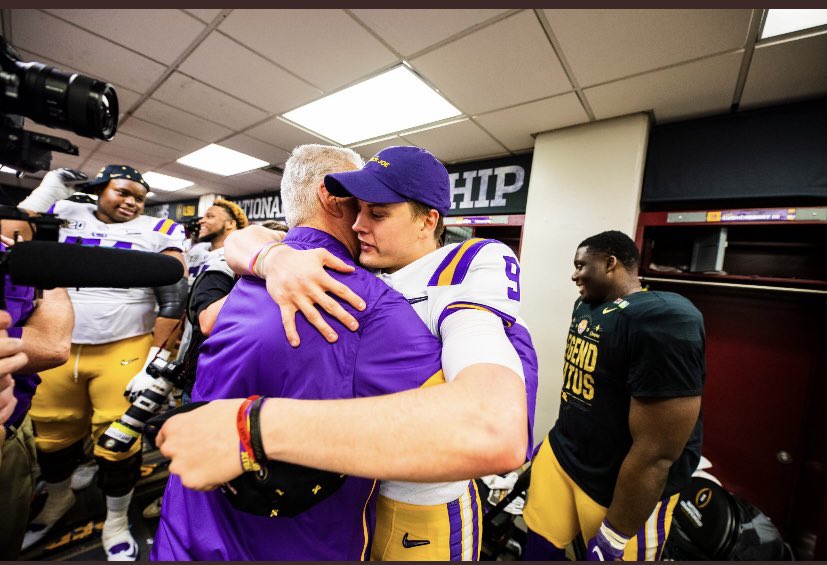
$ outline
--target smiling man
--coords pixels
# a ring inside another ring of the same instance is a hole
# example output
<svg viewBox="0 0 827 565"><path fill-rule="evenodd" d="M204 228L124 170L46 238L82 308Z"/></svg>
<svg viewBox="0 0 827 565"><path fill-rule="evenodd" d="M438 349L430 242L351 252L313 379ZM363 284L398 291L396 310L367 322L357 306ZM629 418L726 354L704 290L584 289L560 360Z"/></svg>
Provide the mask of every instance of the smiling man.
<svg viewBox="0 0 827 565"><path fill-rule="evenodd" d="M42 373L42 383L33 399L31 417L35 424L38 459L46 484L47 498L45 506L32 521L24 541L24 549L40 540L75 502L69 484L85 440L91 433L95 441L129 406L124 390L134 396L153 383L145 368L156 355L166 358L170 354L162 348L183 312L187 286L186 279L176 284L157 288L83 288L68 291L76 314L71 349L67 364ZM149 187L137 170L125 165L108 165L87 186L98 193L97 205L64 200L75 191L70 185L86 178L82 173L63 169L47 173L42 183L20 204L20 208L34 212L51 211L67 222L60 230L60 242L162 253L182 260L184 228L175 222L142 215ZM134 487L140 475L141 445L140 437L126 453L116 453L95 445L94 452L99 467L98 482L106 497L107 515L101 535L108 560L136 560L138 552L137 544L129 532L127 512Z"/></svg>
<svg viewBox="0 0 827 565"><path fill-rule="evenodd" d="M703 318L687 298L668 292L642 290L637 274L640 257L633 241L620 231L607 231L588 238L577 247L572 278L581 293L574 306L566 344L559 418L534 459L524 518L529 529L525 560L565 559L563 550L580 532L588 543L588 560L658 560L669 531L679 492L685 485L699 462L701 441L700 410L705 371Z"/></svg>

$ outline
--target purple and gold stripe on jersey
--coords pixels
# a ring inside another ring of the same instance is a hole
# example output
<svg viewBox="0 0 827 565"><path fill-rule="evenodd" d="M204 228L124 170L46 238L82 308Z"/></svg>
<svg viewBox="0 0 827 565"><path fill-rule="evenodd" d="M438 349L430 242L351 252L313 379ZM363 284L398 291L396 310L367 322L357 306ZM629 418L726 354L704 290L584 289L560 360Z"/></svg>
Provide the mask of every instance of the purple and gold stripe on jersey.
<svg viewBox="0 0 827 565"><path fill-rule="evenodd" d="M669 532L669 525L671 524L673 511L679 500L679 493L660 501L650 516L638 532L635 538L637 548L636 557L638 561L653 561L660 560L664 545ZM629 545L624 556L627 560L634 557L629 554Z"/></svg>
<svg viewBox="0 0 827 565"><path fill-rule="evenodd" d="M479 512L479 498L475 482L471 479L465 493L459 499L446 503L450 527L450 561L475 561L479 560L481 521L481 516Z"/></svg>
<svg viewBox="0 0 827 565"><path fill-rule="evenodd" d="M489 312L501 318L506 327L510 327L516 322L516 318L508 314L490 306L466 301L459 301L449 304L442 312L438 320L437 327L441 327L442 322L450 315L462 309L474 309Z"/></svg>
<svg viewBox="0 0 827 565"><path fill-rule="evenodd" d="M368 495L363 506L362 517L362 521L364 540L363 546L360 558L361 561L367 561L370 554L371 533L375 525L370 522L368 511L369 506L372 501L377 484L377 480L374 480ZM375 514L375 508L371 512Z"/></svg>
<svg viewBox="0 0 827 565"><path fill-rule="evenodd" d="M454 285L462 283L468 272L471 263L475 257L484 246L495 241L488 239L474 238L466 241L454 249L445 257L436 270L428 283L428 286L445 286Z"/></svg>
<svg viewBox="0 0 827 565"><path fill-rule="evenodd" d="M179 224L169 219L162 219L157 223L153 229L153 231L162 233L166 235L171 235L172 233Z"/></svg>

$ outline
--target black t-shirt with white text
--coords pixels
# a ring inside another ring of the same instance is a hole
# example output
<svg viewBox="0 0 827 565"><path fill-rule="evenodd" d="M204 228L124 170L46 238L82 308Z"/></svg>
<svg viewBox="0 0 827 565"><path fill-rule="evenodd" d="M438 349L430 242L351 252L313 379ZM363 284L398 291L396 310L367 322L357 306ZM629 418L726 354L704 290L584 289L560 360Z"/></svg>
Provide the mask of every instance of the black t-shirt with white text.
<svg viewBox="0 0 827 565"><path fill-rule="evenodd" d="M675 293L656 291L641 291L610 303L590 304L578 299L575 304L566 344L561 404L558 419L549 434L550 444L557 459L568 475L596 502L608 507L611 503L620 467L632 444L628 421L631 398L666 398L696 396L702 395L705 374L705 336L702 315L689 300ZM672 466L662 498L679 492L689 479L700 458L702 422L700 417L681 456Z"/></svg>

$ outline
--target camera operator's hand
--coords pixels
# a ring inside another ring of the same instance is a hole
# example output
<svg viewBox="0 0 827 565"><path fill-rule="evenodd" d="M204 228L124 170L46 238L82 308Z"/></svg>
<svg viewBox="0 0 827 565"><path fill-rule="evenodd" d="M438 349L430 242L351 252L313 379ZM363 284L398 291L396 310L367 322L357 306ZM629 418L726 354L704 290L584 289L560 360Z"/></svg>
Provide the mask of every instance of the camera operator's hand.
<svg viewBox="0 0 827 565"><path fill-rule="evenodd" d="M239 451L239 438L236 423L237 412L244 399L214 400L192 411L173 416L165 422L156 439L156 444L163 455L171 460L169 471L181 477L182 484L188 488L196 490L211 490L242 474L243 470L240 462Z"/></svg>
<svg viewBox="0 0 827 565"><path fill-rule="evenodd" d="M40 213L46 212L55 202L70 197L75 191L74 186L88 181L88 175L78 170L62 168L51 171L46 174L38 187L25 199L19 204L19 208Z"/></svg>
<svg viewBox="0 0 827 565"><path fill-rule="evenodd" d="M13 394L14 382L11 373L17 372L25 366L28 361L26 354L22 352L22 339L7 337L6 330L11 324L11 318L7 312L0 310L0 425L6 422L13 412L17 402Z"/></svg>
<svg viewBox="0 0 827 565"><path fill-rule="evenodd" d="M169 359L170 353L168 350L162 349L156 346L150 348L148 356L141 370L130 380L125 389L124 396L128 397L130 402L133 402L142 392L153 384L155 378L147 373L147 368L152 361L157 357L165 360Z"/></svg>

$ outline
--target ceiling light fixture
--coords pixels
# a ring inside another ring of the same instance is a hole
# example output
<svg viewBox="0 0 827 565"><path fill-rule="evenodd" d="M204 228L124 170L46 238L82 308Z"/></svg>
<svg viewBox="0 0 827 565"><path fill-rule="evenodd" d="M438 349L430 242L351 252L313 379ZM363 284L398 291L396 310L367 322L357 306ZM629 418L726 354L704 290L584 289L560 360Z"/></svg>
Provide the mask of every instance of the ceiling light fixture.
<svg viewBox="0 0 827 565"><path fill-rule="evenodd" d="M256 169L269 165L266 161L248 155L216 144L211 144L205 147L178 159L177 162L184 165L222 176L229 176Z"/></svg>
<svg viewBox="0 0 827 565"><path fill-rule="evenodd" d="M462 115L460 111L452 105L403 64L382 74L284 114L284 118L320 135L343 145L348 145Z"/></svg>
<svg viewBox="0 0 827 565"><path fill-rule="evenodd" d="M195 184L191 181L155 172L148 172L143 175L143 178L151 188L163 191L171 192L181 190Z"/></svg>
<svg viewBox="0 0 827 565"><path fill-rule="evenodd" d="M827 24L827 9L769 9L766 18L761 36L761 39L772 37L820 26Z"/></svg>

